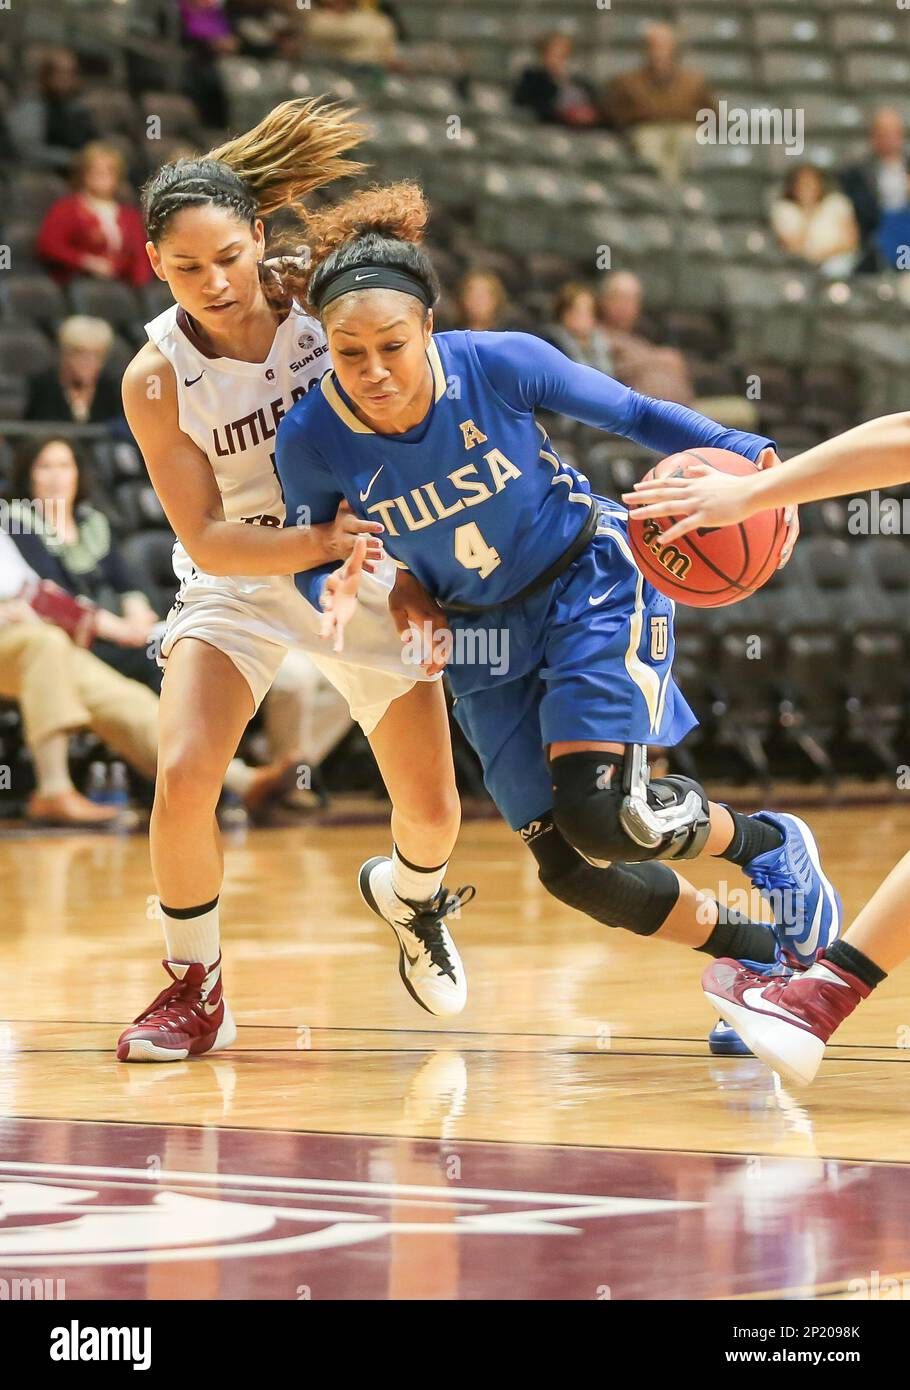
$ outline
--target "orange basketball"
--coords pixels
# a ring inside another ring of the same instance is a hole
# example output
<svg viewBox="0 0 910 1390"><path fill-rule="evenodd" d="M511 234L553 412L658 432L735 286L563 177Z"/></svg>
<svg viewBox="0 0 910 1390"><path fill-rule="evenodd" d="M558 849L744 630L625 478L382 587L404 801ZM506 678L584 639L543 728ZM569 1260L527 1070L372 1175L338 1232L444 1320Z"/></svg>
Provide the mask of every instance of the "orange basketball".
<svg viewBox="0 0 910 1390"><path fill-rule="evenodd" d="M740 601L759 589L777 568L787 535L783 509L761 511L741 523L722 527L700 528L665 546L661 538L676 518L639 520L631 509L627 531L638 566L653 586L672 599L694 607L722 607ZM645 477L685 476L692 464L701 462L728 474L745 475L756 470L756 465L738 454L717 448L698 448L679 453L661 461Z"/></svg>

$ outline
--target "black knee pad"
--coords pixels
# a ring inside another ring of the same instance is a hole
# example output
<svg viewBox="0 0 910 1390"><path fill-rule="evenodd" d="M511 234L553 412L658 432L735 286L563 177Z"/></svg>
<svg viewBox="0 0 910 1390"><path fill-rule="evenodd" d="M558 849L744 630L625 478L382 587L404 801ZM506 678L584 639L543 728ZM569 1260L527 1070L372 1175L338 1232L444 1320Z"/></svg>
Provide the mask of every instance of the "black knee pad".
<svg viewBox="0 0 910 1390"><path fill-rule="evenodd" d="M652 935L662 926L679 897L679 881L671 869L659 862L632 864L615 863L599 869L579 857L576 865L559 877L547 879L541 875L541 882L554 897L604 925L625 929L642 936Z"/></svg>
<svg viewBox="0 0 910 1390"><path fill-rule="evenodd" d="M585 857L595 862L641 863L659 859L689 859L700 853L710 830L708 799L701 787L690 779L678 775L656 779L647 786L647 798L644 804L626 796L622 782L623 756L594 750L560 756L550 763L554 792L554 819L564 837ZM650 816L679 810L683 822L666 831Z"/></svg>
<svg viewBox="0 0 910 1390"><path fill-rule="evenodd" d="M538 861L540 883L557 899L604 925L627 929L638 935L651 935L663 925L679 896L679 881L672 871L661 863L613 864L606 867L594 867L569 845L555 824L552 813L547 813L519 830L520 835Z"/></svg>

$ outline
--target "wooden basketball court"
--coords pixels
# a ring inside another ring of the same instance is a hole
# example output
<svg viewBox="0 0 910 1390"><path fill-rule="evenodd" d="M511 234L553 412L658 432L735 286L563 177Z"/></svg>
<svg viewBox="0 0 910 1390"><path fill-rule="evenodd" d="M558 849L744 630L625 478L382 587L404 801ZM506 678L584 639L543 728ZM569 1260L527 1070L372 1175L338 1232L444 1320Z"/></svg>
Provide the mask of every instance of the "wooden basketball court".
<svg viewBox="0 0 910 1390"><path fill-rule="evenodd" d="M363 909L355 885L361 860L386 848L387 830L377 825L306 826L228 838L223 902L225 987L240 1029L237 1046L210 1059L167 1065L120 1065L112 1056L117 1033L164 983L145 838L5 831L0 846L2 883L0 1071L0 1269L65 1280L70 1298L647 1298L864 1297L875 1278L910 1278L910 1087L901 1069L910 1059L910 968L895 973L842 1028L812 1089L788 1090L755 1059L711 1058L705 1038L714 1020L698 985L706 957L598 927L542 893L531 856L498 821L467 823L449 877L450 888L474 882L478 896L453 926L469 977L469 1005L454 1025L421 1012L399 983L394 936ZM891 806L808 813L850 918L910 842L910 810ZM688 866L699 887L749 888L736 867L712 859Z"/></svg>

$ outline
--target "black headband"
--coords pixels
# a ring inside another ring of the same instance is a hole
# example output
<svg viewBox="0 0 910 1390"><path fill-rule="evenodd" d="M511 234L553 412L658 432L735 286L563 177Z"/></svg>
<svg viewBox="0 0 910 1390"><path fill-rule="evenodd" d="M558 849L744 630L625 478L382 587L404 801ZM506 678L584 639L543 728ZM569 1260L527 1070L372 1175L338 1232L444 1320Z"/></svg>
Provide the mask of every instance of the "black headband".
<svg viewBox="0 0 910 1390"><path fill-rule="evenodd" d="M341 270L329 278L318 292L314 306L320 312L333 300L350 291L381 288L398 290L416 297L428 308L433 305L429 291L422 281L406 269L366 264L361 264Z"/></svg>

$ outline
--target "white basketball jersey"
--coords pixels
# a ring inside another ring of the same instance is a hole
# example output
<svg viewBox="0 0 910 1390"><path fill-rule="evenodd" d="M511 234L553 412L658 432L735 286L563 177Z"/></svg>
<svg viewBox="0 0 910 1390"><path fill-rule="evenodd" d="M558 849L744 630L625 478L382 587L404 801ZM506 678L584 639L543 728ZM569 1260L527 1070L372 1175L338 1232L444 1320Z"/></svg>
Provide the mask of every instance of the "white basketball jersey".
<svg viewBox="0 0 910 1390"><path fill-rule="evenodd" d="M297 399L316 386L331 364L325 337L318 322L295 307L278 327L267 359L259 364L211 355L185 312L175 304L145 326L149 337L170 362L176 374L179 428L206 454L216 478L227 522L283 527L287 512L274 462L275 437L279 423ZM396 570L389 558L361 579L358 610L346 629L343 656L335 657L319 635L320 614L297 590L292 576L216 576L199 571L178 540L172 560L179 587L165 630L162 657L181 636L200 636L229 655L251 681L257 703L268 687L282 646L307 650L355 708L380 706L426 676L421 668L402 665L402 647L389 614L388 601ZM339 674L339 667L361 667L360 684L352 696L350 672ZM396 677L391 695L387 675Z"/></svg>
<svg viewBox="0 0 910 1390"><path fill-rule="evenodd" d="M179 427L207 454L220 490L226 520L278 526L285 523L285 505L274 463L275 436L279 422L296 400L317 384L330 365L327 344L319 322L294 308L277 329L267 360L255 363L211 355L198 337L185 311L174 304L145 326L148 336L173 366L176 375Z"/></svg>

